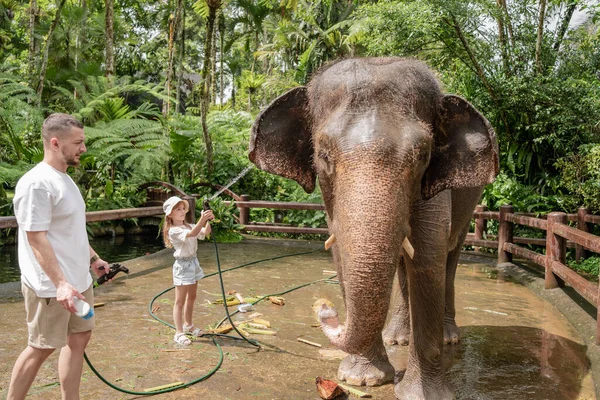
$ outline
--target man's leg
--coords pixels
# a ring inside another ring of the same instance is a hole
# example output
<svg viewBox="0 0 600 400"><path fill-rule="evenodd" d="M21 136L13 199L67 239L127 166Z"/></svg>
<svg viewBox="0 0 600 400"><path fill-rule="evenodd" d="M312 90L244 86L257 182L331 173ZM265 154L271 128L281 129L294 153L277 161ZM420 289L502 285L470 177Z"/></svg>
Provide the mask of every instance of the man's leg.
<svg viewBox="0 0 600 400"><path fill-rule="evenodd" d="M26 395L42 364L52 353L55 349L40 349L29 346L20 354L13 367L8 393L7 400L20 400L25 399Z"/></svg>
<svg viewBox="0 0 600 400"><path fill-rule="evenodd" d="M87 332L72 333L68 336L67 345L61 349L59 360L59 375L63 400L79 400L79 391L82 372L83 360L83 353L91 337L91 331L85 331Z"/></svg>

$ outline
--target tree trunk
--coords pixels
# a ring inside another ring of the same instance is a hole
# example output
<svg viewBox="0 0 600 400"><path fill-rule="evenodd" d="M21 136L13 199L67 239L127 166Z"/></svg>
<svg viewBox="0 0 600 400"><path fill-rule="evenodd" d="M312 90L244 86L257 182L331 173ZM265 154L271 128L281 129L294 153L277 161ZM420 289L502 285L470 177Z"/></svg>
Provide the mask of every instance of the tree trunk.
<svg viewBox="0 0 600 400"><path fill-rule="evenodd" d="M232 78L231 93L231 97L232 107L234 110L236 105L235 100L235 74L232 73Z"/></svg>
<svg viewBox="0 0 600 400"><path fill-rule="evenodd" d="M567 31L573 15L577 7L577 1L571 1L567 7L567 10L561 21L557 32L555 41L553 47L553 49L557 54L559 50L565 35Z"/></svg>
<svg viewBox="0 0 600 400"><path fill-rule="evenodd" d="M177 40L177 34L179 30L179 25L181 24L182 0L177 0L175 14L175 16L171 15L169 19L169 29L168 52L168 62L166 74L166 92L168 99L163 104L163 115L167 116L170 112L171 95L172 83L172 78L174 69L175 55L175 44Z"/></svg>
<svg viewBox="0 0 600 400"><path fill-rule="evenodd" d="M210 69L212 64L211 60L214 28L217 12L221 5L221 0L206 0L209 7L209 14L206 27L206 35L205 52L202 75L201 98L201 117L203 133L206 148L207 166L208 174L211 175L214 169L213 160L213 150L212 143L206 122L208 112L210 103L211 85L211 80Z"/></svg>
<svg viewBox="0 0 600 400"><path fill-rule="evenodd" d="M35 35L35 31L37 16L37 0L31 0L30 3L29 29L29 42L28 65L27 72L28 78L32 87L34 87L34 75L36 70L37 62L37 40Z"/></svg>
<svg viewBox="0 0 600 400"><path fill-rule="evenodd" d="M220 83L219 87L220 91L220 104L221 108L223 107L224 89L224 69L223 65L224 53L223 54L224 46L224 36L225 26L224 15L225 14L221 13L219 23L219 27L220 49Z"/></svg>
<svg viewBox="0 0 600 400"><path fill-rule="evenodd" d="M544 24L545 18L546 4L546 0L539 0L539 16L538 21L537 36L535 56L535 61L536 69L537 73L542 74L543 72L543 68L541 56Z"/></svg>
<svg viewBox="0 0 600 400"><path fill-rule="evenodd" d="M41 103L41 99L43 91L46 71L47 69L48 58L49 50L51 43L54 31L59 22L62 10L66 0L61 0L56 11L55 17L50 27L44 47L42 62L40 68L37 91L37 101L38 107Z"/></svg>
<svg viewBox="0 0 600 400"><path fill-rule="evenodd" d="M218 23L219 13L215 19L215 24L213 30L213 38L212 53L211 58L212 56L211 75L211 100L212 104L216 104L216 61L217 37L216 33L218 29Z"/></svg>
<svg viewBox="0 0 600 400"><path fill-rule="evenodd" d="M180 33L179 34L180 39L179 50L179 55L177 77L176 100L176 111L177 113L181 112L181 88L183 77L183 60L185 53L185 20L186 8L182 6L182 17L181 22L179 26Z"/></svg>
<svg viewBox="0 0 600 400"><path fill-rule="evenodd" d="M499 10L497 18L498 34L500 44L501 48L501 54L503 65L504 72L508 77L510 74L509 62L508 55L508 49L506 37L505 33L504 18L505 13L503 6L505 6L505 0L497 0L497 3Z"/></svg>
<svg viewBox="0 0 600 400"><path fill-rule="evenodd" d="M507 3L506 5L506 0L497 0L498 4L500 5L503 16L504 22L505 23L508 34L509 41L513 50L515 47L514 35L513 33L512 24L510 16L508 12Z"/></svg>
<svg viewBox="0 0 600 400"><path fill-rule="evenodd" d="M105 0L105 73L106 77L112 77L115 73L114 46L114 0Z"/></svg>

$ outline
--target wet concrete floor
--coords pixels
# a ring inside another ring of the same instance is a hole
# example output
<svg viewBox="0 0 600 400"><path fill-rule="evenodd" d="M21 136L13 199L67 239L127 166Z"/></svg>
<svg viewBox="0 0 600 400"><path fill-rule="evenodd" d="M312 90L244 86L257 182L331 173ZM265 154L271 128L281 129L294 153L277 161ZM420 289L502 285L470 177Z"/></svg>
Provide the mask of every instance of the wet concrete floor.
<svg viewBox="0 0 600 400"><path fill-rule="evenodd" d="M458 399L595 399L594 384L585 345L575 329L555 307L520 284L505 276L482 258L466 255L461 260L456 279L457 321L462 333L460 345L446 347L444 357L449 377ZM173 259L169 249L124 263L132 273L96 290L96 301L106 304L96 309L97 325L87 352L93 365L104 378L113 384L133 392L178 381L189 382L207 374L219 364L219 352L210 338L198 338L188 349L182 350L172 342L173 330L149 316L148 305L154 296L172 286L171 269ZM260 351L246 342L224 338L217 339L224 353L221 367L209 378L188 388L152 397L162 399L319 399L315 386L316 376L335 380L340 359L323 358L322 350L333 349L319 329L311 308L317 298L329 298L345 316L339 286L321 281L283 295L285 306L262 302L254 307L278 334L274 336L252 335L263 347ZM325 271L334 269L330 254L320 250L309 254L273 260L234 270L223 275L225 290L235 290L245 296L255 296L282 292L302 284L320 280L329 276ZM26 328L22 300L14 285L0 295L0 335L0 399L5 399L13 363L26 344ZM254 239L237 244L218 245L221 267L225 269L256 260L322 248L321 242L278 241ZM205 328L226 316L222 305L208 304L220 296L219 277L213 276L200 281L194 316L195 325ZM56 351L42 367L27 399L59 399ZM131 399L145 397L119 392L104 383L85 365L81 385L81 399ZM217 271L213 243L200 244L199 258L206 274ZM393 346L387 350L399 378L406 367L408 347ZM157 316L170 323L174 292L168 291L153 303L160 307ZM392 383L378 387L360 388L376 399L394 399ZM300 342L298 338L322 344L320 349ZM241 321L248 314L237 314L232 319Z"/></svg>

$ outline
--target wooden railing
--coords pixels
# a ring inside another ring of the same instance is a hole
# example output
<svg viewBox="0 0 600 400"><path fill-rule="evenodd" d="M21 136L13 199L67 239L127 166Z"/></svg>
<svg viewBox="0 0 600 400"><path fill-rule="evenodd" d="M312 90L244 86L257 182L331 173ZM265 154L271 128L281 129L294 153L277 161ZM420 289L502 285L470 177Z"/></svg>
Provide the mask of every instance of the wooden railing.
<svg viewBox="0 0 600 400"><path fill-rule="evenodd" d="M529 260L545 269L545 289L551 289L568 284L597 309L596 344L600 346L600 288L598 283L590 282L566 265L566 247L576 247L576 260L580 260L589 251L600 254L600 238L590 233L591 225L600 223L600 216L588 214L586 208L580 208L577 214L568 214L561 212L553 212L544 217L534 217L530 215L514 213L513 206L501 206L499 212L486 212L484 206L478 206L473 215L476 221L474 234L469 234L464 244L498 249L498 263L511 262L513 255ZM514 224L522 225L545 231L546 239L534 238L523 238L513 237ZM487 221L491 219L499 221L497 240L484 240L483 236ZM516 243L545 246L544 254L520 246ZM577 227L568 226L568 221L576 223Z"/></svg>

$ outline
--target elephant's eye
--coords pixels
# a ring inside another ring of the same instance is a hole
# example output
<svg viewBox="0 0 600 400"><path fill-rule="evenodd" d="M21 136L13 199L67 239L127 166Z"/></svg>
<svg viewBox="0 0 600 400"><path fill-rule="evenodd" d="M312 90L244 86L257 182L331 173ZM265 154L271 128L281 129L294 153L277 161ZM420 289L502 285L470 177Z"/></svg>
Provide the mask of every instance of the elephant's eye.
<svg viewBox="0 0 600 400"><path fill-rule="evenodd" d="M333 164L332 159L329 152L325 150L320 150L317 154L317 168L324 172L325 174L330 175L333 173L333 168L334 168Z"/></svg>
<svg viewBox="0 0 600 400"><path fill-rule="evenodd" d="M325 151L322 150L318 152L318 155L319 159L326 163L329 163L330 159L329 158L329 154Z"/></svg>

